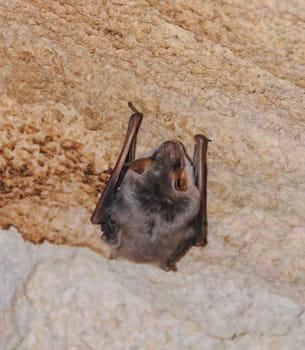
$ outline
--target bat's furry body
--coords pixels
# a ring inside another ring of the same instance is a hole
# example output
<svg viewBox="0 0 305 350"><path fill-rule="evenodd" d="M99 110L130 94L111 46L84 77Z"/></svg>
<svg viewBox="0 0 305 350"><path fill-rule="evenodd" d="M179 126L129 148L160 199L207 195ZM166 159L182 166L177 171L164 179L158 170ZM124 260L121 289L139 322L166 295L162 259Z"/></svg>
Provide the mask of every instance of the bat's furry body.
<svg viewBox="0 0 305 350"><path fill-rule="evenodd" d="M139 174L131 170L127 171L123 182L112 203L105 211L105 215L101 224L104 234L108 239L116 232L112 242L112 257L120 256L141 262L156 262L165 261L175 250L179 243L194 236L194 229L190 224L198 212L200 204L200 194L198 188L194 184L189 184L186 191L178 191L174 189L169 173L171 169L161 162L153 164L144 174ZM189 178L193 179L193 170L189 167L190 173Z"/></svg>

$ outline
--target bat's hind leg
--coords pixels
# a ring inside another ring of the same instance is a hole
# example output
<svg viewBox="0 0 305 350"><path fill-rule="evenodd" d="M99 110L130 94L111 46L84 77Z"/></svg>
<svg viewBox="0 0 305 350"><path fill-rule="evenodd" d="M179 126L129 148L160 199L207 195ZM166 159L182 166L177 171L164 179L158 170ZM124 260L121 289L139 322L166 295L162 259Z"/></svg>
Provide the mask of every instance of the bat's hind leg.
<svg viewBox="0 0 305 350"><path fill-rule="evenodd" d="M116 220L110 215L105 214L102 219L101 223L102 231L103 231L102 238L103 240L112 245L117 245L119 240L119 236L118 238L120 228Z"/></svg>
<svg viewBox="0 0 305 350"><path fill-rule="evenodd" d="M179 244L176 249L166 260L162 261L160 265L163 270L168 271L176 271L177 269L175 264L188 250L191 247L196 244L196 237L191 237Z"/></svg>

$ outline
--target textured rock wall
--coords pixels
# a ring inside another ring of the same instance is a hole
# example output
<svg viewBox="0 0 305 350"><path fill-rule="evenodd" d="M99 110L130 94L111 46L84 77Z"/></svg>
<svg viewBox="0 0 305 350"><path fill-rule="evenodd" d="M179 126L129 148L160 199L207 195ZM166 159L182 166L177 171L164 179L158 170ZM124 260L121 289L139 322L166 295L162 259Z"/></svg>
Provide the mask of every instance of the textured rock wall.
<svg viewBox="0 0 305 350"><path fill-rule="evenodd" d="M208 189L209 245L203 249L193 248L178 265L179 274L166 274L151 267L121 262L110 262L84 249L44 245L35 247L22 242L14 232L1 233L2 265L1 273L7 281L7 292L3 302L2 332L0 338L8 349L34 349L35 342L45 348L119 348L124 340L138 347L142 337L149 340L146 348L174 348L182 344L191 348L242 348L300 348L304 342L305 200L305 113L305 6L302 0L288 1L128 1L52 2L15 0L0 2L0 222L2 229L14 224L26 240L34 242L48 241L89 247L106 255L108 250L100 239L100 230L88 221L107 176L102 172L112 166L121 146L130 112L126 103L132 100L145 116L138 139L139 154L170 138L180 139L192 153L194 133L203 133L213 140L208 153L209 178ZM83 323L75 329L81 314ZM85 334L86 340L80 341L80 334Z"/></svg>

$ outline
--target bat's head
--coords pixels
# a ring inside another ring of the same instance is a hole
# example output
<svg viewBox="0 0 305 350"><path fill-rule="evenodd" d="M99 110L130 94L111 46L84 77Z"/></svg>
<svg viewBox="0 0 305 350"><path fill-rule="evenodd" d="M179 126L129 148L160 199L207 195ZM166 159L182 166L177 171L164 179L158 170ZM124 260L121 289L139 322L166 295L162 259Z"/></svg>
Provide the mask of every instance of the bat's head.
<svg viewBox="0 0 305 350"><path fill-rule="evenodd" d="M150 187L152 191L154 190L159 192L159 195L168 195L187 191L188 187L194 183L191 163L181 142L170 140L172 141L167 141L161 144L158 149L154 150L150 156L138 159L128 164L129 169L139 174L143 179L142 184L147 183Z"/></svg>
<svg viewBox="0 0 305 350"><path fill-rule="evenodd" d="M153 166L151 171L158 174L162 174L166 184L167 183L170 184L172 189L176 191L184 191L188 188L188 183L189 171L188 166L190 163L186 154L184 146L180 142L176 141L165 141L156 151L152 159Z"/></svg>

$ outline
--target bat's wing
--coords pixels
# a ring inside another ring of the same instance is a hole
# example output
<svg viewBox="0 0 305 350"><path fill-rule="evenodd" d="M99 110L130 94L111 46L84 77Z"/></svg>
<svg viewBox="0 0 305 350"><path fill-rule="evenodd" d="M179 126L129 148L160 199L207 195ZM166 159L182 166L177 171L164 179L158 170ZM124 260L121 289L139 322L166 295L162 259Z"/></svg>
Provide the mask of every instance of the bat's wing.
<svg viewBox="0 0 305 350"><path fill-rule="evenodd" d="M136 141L137 133L143 117L141 113L136 110L132 103L127 104L134 112L129 119L129 123L124 143L117 161L110 178L100 198L92 215L91 220L92 224L101 224L103 212L109 205L112 201L114 197L115 192L118 188L122 182L124 177L127 170L124 166L125 163L133 161L135 157L135 153Z"/></svg>
<svg viewBox="0 0 305 350"><path fill-rule="evenodd" d="M198 213L193 222L195 235L183 241L177 246L175 250L166 260L162 261L160 265L165 271L176 270L175 262L192 246L204 246L207 242L207 210L206 206L207 190L207 171L206 160L208 143L210 140L203 135L195 135L195 146L193 160L193 169L196 187L199 189L200 195L200 207Z"/></svg>
<svg viewBox="0 0 305 350"><path fill-rule="evenodd" d="M204 246L207 242L208 225L207 220L207 170L206 159L208 143L210 140L203 135L195 135L195 146L193 160L193 169L194 173L195 183L198 188L201 195L201 199L200 208L194 222L194 226L196 235L196 239L195 246Z"/></svg>

